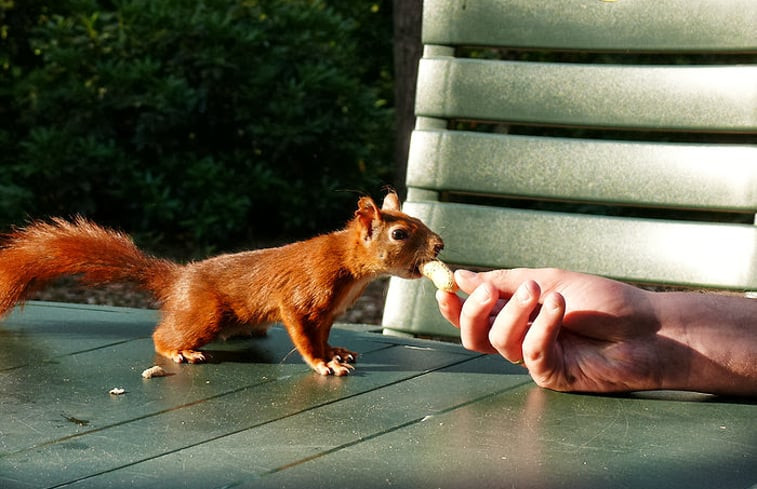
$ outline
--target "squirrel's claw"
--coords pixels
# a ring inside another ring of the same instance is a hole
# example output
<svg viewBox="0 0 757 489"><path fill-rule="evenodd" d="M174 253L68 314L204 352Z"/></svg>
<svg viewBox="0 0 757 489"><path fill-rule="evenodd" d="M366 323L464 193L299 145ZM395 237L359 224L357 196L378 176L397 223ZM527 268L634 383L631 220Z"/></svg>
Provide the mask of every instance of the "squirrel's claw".
<svg viewBox="0 0 757 489"><path fill-rule="evenodd" d="M176 363L190 363L192 364L205 362L207 359L205 355L201 352L192 350L183 350L172 352L166 355L170 358Z"/></svg>
<svg viewBox="0 0 757 489"><path fill-rule="evenodd" d="M314 365L313 368L317 373L324 376L328 376L332 375L337 376L346 376L355 368L348 363L345 363L336 359L333 359L327 363L322 361Z"/></svg>

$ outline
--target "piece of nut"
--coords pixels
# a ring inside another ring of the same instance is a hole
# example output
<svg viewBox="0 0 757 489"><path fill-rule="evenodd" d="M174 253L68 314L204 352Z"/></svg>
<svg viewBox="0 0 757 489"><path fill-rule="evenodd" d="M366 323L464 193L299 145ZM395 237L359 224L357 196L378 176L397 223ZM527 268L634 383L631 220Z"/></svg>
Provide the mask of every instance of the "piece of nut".
<svg viewBox="0 0 757 489"><path fill-rule="evenodd" d="M444 291L454 293L459 289L455 282L453 273L444 263L438 260L433 260L428 262L423 263L419 268L422 275L431 280L438 289Z"/></svg>
<svg viewBox="0 0 757 489"><path fill-rule="evenodd" d="M161 367L156 365L143 371L141 374L142 378L148 379L154 377L161 377L169 374Z"/></svg>

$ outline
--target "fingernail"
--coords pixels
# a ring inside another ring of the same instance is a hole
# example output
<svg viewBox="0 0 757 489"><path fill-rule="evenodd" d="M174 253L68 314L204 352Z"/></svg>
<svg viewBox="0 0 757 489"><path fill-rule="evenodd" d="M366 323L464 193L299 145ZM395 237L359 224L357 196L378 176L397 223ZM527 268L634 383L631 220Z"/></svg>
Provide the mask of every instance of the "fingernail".
<svg viewBox="0 0 757 489"><path fill-rule="evenodd" d="M564 298L560 294L556 293L553 293L548 295L545 299L544 303L544 307L552 311L556 311L560 310L563 306L564 302Z"/></svg>
<svg viewBox="0 0 757 489"><path fill-rule="evenodd" d="M475 275L475 273L471 271L463 269L459 269L454 272L458 279L464 280L468 280L472 279Z"/></svg>
<svg viewBox="0 0 757 489"><path fill-rule="evenodd" d="M531 300L532 296L528 286L525 283L520 285L516 292L516 296L518 300L525 303Z"/></svg>
<svg viewBox="0 0 757 489"><path fill-rule="evenodd" d="M472 298L476 301L482 304L488 303L491 299L488 288L484 286L478 286L471 295L470 298Z"/></svg>
<svg viewBox="0 0 757 489"><path fill-rule="evenodd" d="M447 307L449 305L448 301L448 297L450 293L441 290L437 290L435 293L435 298L438 304L443 307Z"/></svg>

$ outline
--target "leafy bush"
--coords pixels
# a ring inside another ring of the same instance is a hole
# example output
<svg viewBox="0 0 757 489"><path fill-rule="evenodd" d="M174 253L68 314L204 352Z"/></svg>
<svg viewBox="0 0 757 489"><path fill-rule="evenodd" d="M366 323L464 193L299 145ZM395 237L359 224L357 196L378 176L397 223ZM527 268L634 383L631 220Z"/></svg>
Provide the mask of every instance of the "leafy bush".
<svg viewBox="0 0 757 489"><path fill-rule="evenodd" d="M15 3L1 0L0 34L7 49L0 56L0 148L0 221L17 223L27 217L81 213L132 231L159 231L174 238L200 244L229 244L252 235L303 234L340 225L349 215L356 195L341 190L375 191L390 175L392 113L387 101L391 88L391 16L379 8L390 2L329 2L325 0L111 0L63 0L51 7L35 0ZM384 46L374 46L376 39L385 39Z"/></svg>

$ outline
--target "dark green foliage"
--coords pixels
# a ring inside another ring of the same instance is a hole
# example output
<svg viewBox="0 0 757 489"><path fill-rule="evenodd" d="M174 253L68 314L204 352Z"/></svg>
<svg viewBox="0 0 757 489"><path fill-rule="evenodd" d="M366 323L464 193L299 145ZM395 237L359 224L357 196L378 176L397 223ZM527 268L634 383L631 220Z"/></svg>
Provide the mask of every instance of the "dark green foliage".
<svg viewBox="0 0 757 489"><path fill-rule="evenodd" d="M392 113L387 102L391 89L391 17L388 2L344 2L320 0L158 0L71 0L51 2L0 2L3 47L0 53L0 224L21 223L28 217L81 213L128 230L157 233L199 244L227 245L253 235L306 234L339 226L349 217L356 196L343 190L376 191L390 174Z"/></svg>

